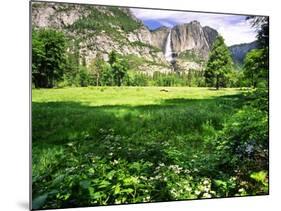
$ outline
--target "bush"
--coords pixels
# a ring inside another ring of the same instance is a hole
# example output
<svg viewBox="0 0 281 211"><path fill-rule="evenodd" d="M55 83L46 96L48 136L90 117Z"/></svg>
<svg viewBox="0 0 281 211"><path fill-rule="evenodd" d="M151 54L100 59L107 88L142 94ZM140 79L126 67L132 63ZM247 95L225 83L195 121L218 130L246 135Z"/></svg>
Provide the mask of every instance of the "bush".
<svg viewBox="0 0 281 211"><path fill-rule="evenodd" d="M236 113L233 117L227 124L224 129L223 134L221 138L226 142L231 153L242 159L260 160L267 159L268 151L268 117L266 113L250 106L247 106Z"/></svg>
<svg viewBox="0 0 281 211"><path fill-rule="evenodd" d="M85 87L85 86L89 86L91 82L91 78L89 73L86 67L82 66L79 69L79 76L80 82L80 86Z"/></svg>

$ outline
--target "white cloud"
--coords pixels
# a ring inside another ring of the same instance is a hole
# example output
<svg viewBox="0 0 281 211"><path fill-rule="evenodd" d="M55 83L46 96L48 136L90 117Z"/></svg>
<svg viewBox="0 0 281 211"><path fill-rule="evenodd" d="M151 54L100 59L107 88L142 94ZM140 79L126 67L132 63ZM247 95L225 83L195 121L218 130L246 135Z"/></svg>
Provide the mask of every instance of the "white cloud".
<svg viewBox="0 0 281 211"><path fill-rule="evenodd" d="M172 28L174 25L171 23L167 21L163 20L159 20L158 22L162 25L167 27Z"/></svg>
<svg viewBox="0 0 281 211"><path fill-rule="evenodd" d="M202 26L209 26L217 30L224 38L227 45L231 45L236 44L245 43L254 41L256 38L256 34L255 30L251 27L249 22L245 20L246 16L234 15L229 15L208 13L188 12L175 11L163 10L139 9L130 9L136 17L142 20L154 20L167 27L171 27L175 24L189 23L191 21L196 20L200 22Z"/></svg>

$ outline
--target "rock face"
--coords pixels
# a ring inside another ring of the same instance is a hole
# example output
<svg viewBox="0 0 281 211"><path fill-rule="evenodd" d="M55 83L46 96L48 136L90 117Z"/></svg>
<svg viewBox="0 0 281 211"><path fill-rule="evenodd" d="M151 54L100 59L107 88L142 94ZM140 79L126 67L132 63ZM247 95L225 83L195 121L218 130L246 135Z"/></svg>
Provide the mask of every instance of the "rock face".
<svg viewBox="0 0 281 211"><path fill-rule="evenodd" d="M187 71L190 69L202 69L204 62L206 62L213 43L218 35L217 31L207 26L202 27L198 21L177 25L172 28L164 27L151 31L139 20L131 13L130 9L126 8L108 7L61 3L46 3L38 2L32 4L32 26L36 28L48 27L63 31L69 39L76 43L79 48L80 61L85 61L88 65L100 52L106 61L110 52L114 50L124 56L132 56L129 58L141 58L143 62L138 66L134 68L137 70L150 72L157 71L166 73L173 70L171 63L165 58L165 53L168 35L170 32L170 43L172 55L174 56L173 62L176 62L178 67L183 71ZM232 47L233 52L236 52L235 47Z"/></svg>
<svg viewBox="0 0 281 211"><path fill-rule="evenodd" d="M175 58L173 61L177 63L177 67L181 70L184 71L192 69L202 70L203 67L208 58L208 55L217 36L218 36L218 32L210 27L206 26L202 27L198 21L192 21L192 22L184 24L174 26L173 28L161 27L151 32L152 36L151 43L152 45L161 49L165 55L165 48L169 32L171 31L171 44L173 53Z"/></svg>
<svg viewBox="0 0 281 211"><path fill-rule="evenodd" d="M249 43L245 43L237 45L234 45L229 47L234 63L238 64L239 65L243 64L244 59L247 53L253 49L257 48L258 46L258 45L257 41L256 41Z"/></svg>
<svg viewBox="0 0 281 211"><path fill-rule="evenodd" d="M204 32L204 31L199 22L197 21L193 21L187 24L178 25L172 28L172 46L175 53L180 53L187 50L192 50L199 53L201 57L207 58L210 50L210 46L212 45L212 42L208 42L208 40L207 40L211 35L209 36L207 31ZM207 34L207 35L207 39L205 35Z"/></svg>
<svg viewBox="0 0 281 211"><path fill-rule="evenodd" d="M108 59L109 53L114 50L122 55L134 55L142 58L147 62L156 66L170 68L170 64L166 60L162 52L159 48L153 46L151 33L146 26L143 25L142 22L135 17L128 8L122 8L99 6L95 6L61 3L45 3L40 2L32 4L32 26L36 28L48 27L63 31L73 42L78 42L80 59L81 63L83 58L87 65L95 58L98 53L101 53L104 59Z"/></svg>
<svg viewBox="0 0 281 211"><path fill-rule="evenodd" d="M163 26L163 27L158 28L155 30L151 31L151 44L156 47L162 50L163 53L165 53L165 48L168 35L168 34L170 30L168 27Z"/></svg>
<svg viewBox="0 0 281 211"><path fill-rule="evenodd" d="M218 32L210 27L206 26L207 27L202 27L198 21L192 21L192 22L184 24L174 26L171 30L171 39L173 51L177 54L188 50L192 50L195 52L199 53L202 57L206 59L213 43L217 36L218 36ZM152 45L159 48L164 52L167 38L170 29L166 27L161 27L151 32L152 36Z"/></svg>
<svg viewBox="0 0 281 211"><path fill-rule="evenodd" d="M203 31L207 42L210 50L211 50L211 48L214 42L218 35L218 32L214 29L208 26L204 26L206 27L203 27Z"/></svg>

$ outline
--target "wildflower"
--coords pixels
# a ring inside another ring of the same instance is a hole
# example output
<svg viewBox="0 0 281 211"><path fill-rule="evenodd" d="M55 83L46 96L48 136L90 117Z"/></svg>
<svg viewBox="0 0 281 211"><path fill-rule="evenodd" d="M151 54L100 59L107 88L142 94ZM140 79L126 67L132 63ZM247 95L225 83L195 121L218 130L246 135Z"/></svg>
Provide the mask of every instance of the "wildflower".
<svg viewBox="0 0 281 211"><path fill-rule="evenodd" d="M203 198L211 198L211 194L208 193L204 193L203 196Z"/></svg>
<svg viewBox="0 0 281 211"><path fill-rule="evenodd" d="M246 190L243 188L241 188L237 191L240 192L244 192Z"/></svg>
<svg viewBox="0 0 281 211"><path fill-rule="evenodd" d="M189 186L186 186L185 189L187 192L191 192L192 190L193 189Z"/></svg>
<svg viewBox="0 0 281 211"><path fill-rule="evenodd" d="M210 181L207 179L206 178L203 182L204 185L208 185Z"/></svg>
<svg viewBox="0 0 281 211"><path fill-rule="evenodd" d="M198 190L196 190L195 193L196 195L200 195L201 192Z"/></svg>
<svg viewBox="0 0 281 211"><path fill-rule="evenodd" d="M113 165L116 165L120 162L118 160L114 160L113 163Z"/></svg>

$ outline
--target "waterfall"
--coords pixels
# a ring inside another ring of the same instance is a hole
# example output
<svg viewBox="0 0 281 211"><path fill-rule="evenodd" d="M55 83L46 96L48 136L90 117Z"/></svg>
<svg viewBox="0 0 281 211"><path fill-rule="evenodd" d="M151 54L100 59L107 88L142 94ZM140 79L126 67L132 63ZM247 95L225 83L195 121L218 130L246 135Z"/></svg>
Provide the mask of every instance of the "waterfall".
<svg viewBox="0 0 281 211"><path fill-rule="evenodd" d="M165 57L167 61L171 62L173 59L171 44L171 29L170 29L167 39L166 43L165 52Z"/></svg>

